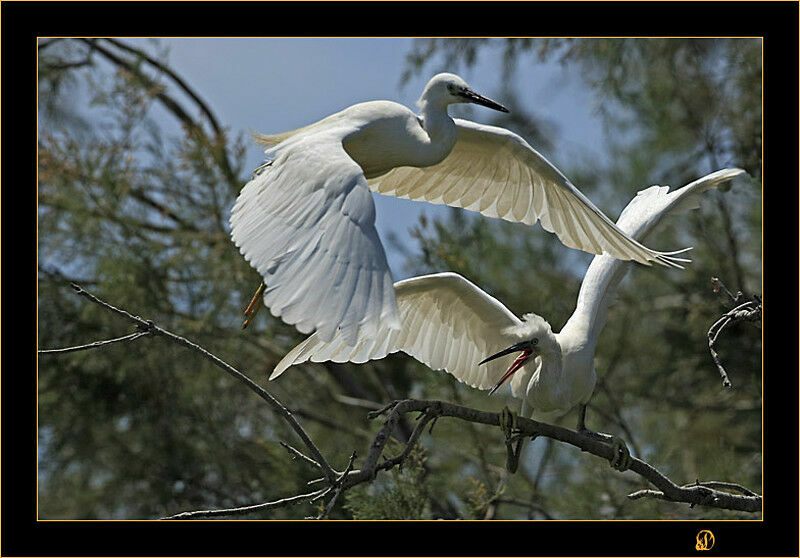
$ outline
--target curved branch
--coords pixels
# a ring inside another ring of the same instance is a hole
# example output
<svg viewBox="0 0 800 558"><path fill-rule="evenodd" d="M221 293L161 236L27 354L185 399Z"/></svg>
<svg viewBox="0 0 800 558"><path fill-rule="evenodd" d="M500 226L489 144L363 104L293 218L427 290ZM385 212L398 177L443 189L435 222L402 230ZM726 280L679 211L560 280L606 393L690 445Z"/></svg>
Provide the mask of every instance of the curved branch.
<svg viewBox="0 0 800 558"><path fill-rule="evenodd" d="M720 334L728 325L741 321L749 321L754 322L761 319L762 305L761 298L757 295L753 295L752 299L743 303L738 302L744 294L740 291L734 296L719 278L712 276L711 281L714 292L723 291L733 303L738 303L739 305L722 315L709 329L707 333L709 351L721 377L725 387L731 387L732 385L727 373L715 348L715 344Z"/></svg>
<svg viewBox="0 0 800 558"><path fill-rule="evenodd" d="M198 519L226 516L243 515L255 512L287 506L285 505L300 503L318 497L324 493L326 489L322 489L311 493L294 496L271 502L248 506L215 510L201 510L181 513L161 518L165 520Z"/></svg>
<svg viewBox="0 0 800 558"><path fill-rule="evenodd" d="M216 149L209 145L229 183L233 186L238 187L240 183L234 173L226 152L223 133L210 111L196 96L187 90L187 86L172 72L168 72L169 76L178 83L185 92L194 100L209 119L217 138L220 142ZM181 121L188 129L195 132L201 141L208 143L208 139L201 125L192 118L180 103L160 89L156 89L155 98L161 102L165 108ZM77 39L87 44L95 51L115 65L141 80L150 87L156 86L155 81L145 75L132 64L104 47L98 44L96 39ZM166 72L165 68L159 64L158 68ZM135 50L128 46L127 50ZM149 58L144 59L150 62Z"/></svg>
<svg viewBox="0 0 800 558"><path fill-rule="evenodd" d="M124 310L115 307L99 299L75 283L70 284L77 294L137 325L142 331L146 331L153 335L165 337L200 354L230 375L244 384L274 409L279 412L301 439L314 456L317 462L321 465L326 477L330 482L334 482L337 476L317 447L302 427L293 416L291 412L269 393L236 369L198 345L180 336L174 334L157 326L151 321L135 316Z"/></svg>
<svg viewBox="0 0 800 558"><path fill-rule="evenodd" d="M331 500L326 504L318 518L326 517L340 494L354 486L374 480L379 472L401 466L429 424L431 430L439 417L449 417L472 423L500 426L500 414L483 411L437 400L398 400L368 414L369 419L388 413L383 425L374 436L360 469L354 469L355 451L343 473L336 473L289 410L276 399L242 373L198 345L157 326L152 322L110 305L73 283L76 293L135 324L140 333L161 336L195 351L244 384L281 414L295 431L314 457L308 457L287 444L282 444L292 456L321 469L327 486L313 492L285 498L277 501L236 508L187 512L171 516L165 519L188 519L229 515L240 515L306 501L312 502L333 493ZM762 497L739 484L717 481L697 482L681 486L675 483L651 465L632 456L630 470L647 480L655 489L641 490L628 495L631 500L648 497L676 502L749 512L760 512L762 507ZM612 446L589 435L555 425L518 417L516 425L521 435L535 437L542 436L571 445L583 451L610 461L614 452ZM401 452L393 457L380 460L392 433L407 413L420 413L417 424ZM97 345L91 344L80 348L87 349Z"/></svg>
<svg viewBox="0 0 800 558"><path fill-rule="evenodd" d="M657 488L665 500L749 512L761 512L762 497L738 485L716 481L679 486L651 465L633 456L630 470L644 478ZM401 414L420 411L437 416L446 416L477 423L500 426L499 413L485 412L440 401L405 400L392 403L386 425ZM518 417L517 426L523 435L542 436L560 441L607 460L613 457L612 447L596 439L567 428ZM386 426L376 436L377 445L374 441L366 460L369 465L364 472L355 471L366 475L383 468L384 464L377 465L376 461L386 443L378 439ZM745 494L734 494L720 490L722 488L734 489ZM642 494L634 493L628 497L634 499L642 497Z"/></svg>
<svg viewBox="0 0 800 558"><path fill-rule="evenodd" d="M216 135L221 136L223 132L216 118L208 106L188 85L184 80L169 68L153 58L143 51L126 44L116 39L107 37L103 39L120 49L130 53L144 60L157 69L169 77L197 104L200 109L206 116Z"/></svg>
<svg viewBox="0 0 800 558"><path fill-rule="evenodd" d="M93 349L119 342L131 341L150 334L148 331L140 331L142 330L120 337L107 340L98 341L83 345L56 349L44 349L36 351L39 354L63 354L65 353Z"/></svg>

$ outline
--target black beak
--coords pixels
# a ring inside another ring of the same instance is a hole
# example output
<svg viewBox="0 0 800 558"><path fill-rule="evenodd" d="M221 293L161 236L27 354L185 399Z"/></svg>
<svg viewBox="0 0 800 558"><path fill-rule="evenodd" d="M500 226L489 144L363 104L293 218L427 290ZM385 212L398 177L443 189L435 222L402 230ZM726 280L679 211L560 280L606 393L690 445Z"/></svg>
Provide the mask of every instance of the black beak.
<svg viewBox="0 0 800 558"><path fill-rule="evenodd" d="M507 348L486 358L478 363L481 365L493 360L511 353L518 352L530 349L530 342L524 341Z"/></svg>
<svg viewBox="0 0 800 558"><path fill-rule="evenodd" d="M490 396L495 392L515 373L524 365L533 353L532 345L530 341L523 341L507 348L485 359L478 364L480 365L510 353L522 351L521 353L506 371L489 393Z"/></svg>
<svg viewBox="0 0 800 558"><path fill-rule="evenodd" d="M466 89L459 93L467 102L474 103L495 110L507 113L511 112L508 109L496 102L469 89Z"/></svg>

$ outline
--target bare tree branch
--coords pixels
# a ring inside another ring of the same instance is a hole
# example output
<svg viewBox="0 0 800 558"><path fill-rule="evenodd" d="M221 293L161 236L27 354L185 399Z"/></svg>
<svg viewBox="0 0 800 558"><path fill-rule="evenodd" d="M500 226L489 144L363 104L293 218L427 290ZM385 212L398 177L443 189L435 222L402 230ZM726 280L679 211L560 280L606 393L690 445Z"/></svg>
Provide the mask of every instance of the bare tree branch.
<svg viewBox="0 0 800 558"><path fill-rule="evenodd" d="M129 52L134 52L173 79L189 96L205 114L215 132L219 144L215 146L209 145L230 185L237 188L241 185L233 170L225 150L224 141L224 134L207 106L188 87L178 76L146 55L122 43L114 42L112 44ZM156 89L155 98L159 100L169 112L175 116L190 130L195 132L198 139L209 144L208 139L203 129L188 113L180 103L161 89ZM134 64L122 58L115 53L98 44L96 39L77 39L88 44L93 50L118 67L139 79L149 87L153 87L157 84L150 78L137 69Z"/></svg>
<svg viewBox="0 0 800 558"><path fill-rule="evenodd" d="M251 380L247 376L198 345L180 336L174 334L157 326L151 320L145 320L126 311L115 307L99 299L76 284L72 283L71 285L77 294L102 307L130 321L149 333L167 338L198 353L244 384L283 416L311 452L316 460L321 466L329 482L334 482L337 476L317 447L289 410L270 394Z"/></svg>
<svg viewBox="0 0 800 558"><path fill-rule="evenodd" d="M184 338L158 327L152 322L115 307L99 299L76 284L72 284L77 294L135 324L141 334L159 335L195 351L244 384L281 414L302 440L313 456L309 457L287 444L281 443L292 455L322 470L327 486L313 492L298 495L271 502L236 508L187 512L167 517L166 519L188 519L246 514L281 507L292 503L311 502L325 497L332 492L332 497L317 518L322 519L328 516L340 494L359 484L373 481L378 473L403 464L429 424L433 425L439 417L450 417L472 423L494 426L500 426L500 414L482 411L442 401L428 400L397 400L367 415L373 419L387 413L384 423L374 436L360 469L353 469L357 454L353 453L345 470L336 474L289 410L276 399L240 372L203 348ZM737 483L717 481L697 482L680 486L649 464L632 456L630 469L653 485L655 489L644 489L627 495L632 500L649 497L682 503L751 512L761 512L762 497ZM612 446L586 434L558 426L518 417L517 427L521 435L535 437L542 436L574 446L583 451L607 460L614 456ZM398 425L408 413L419 413L418 422L401 452L394 457L381 459L387 443Z"/></svg>
<svg viewBox="0 0 800 558"><path fill-rule="evenodd" d="M731 387L732 384L717 352L714 346L720 334L728 325L741 321L755 321L761 318L762 303L759 296L753 295L752 299L740 304L720 317L711 327L707 333L709 350L713 360L721 376L724 387ZM711 281L714 292L723 291L733 302L738 304L743 295L739 290L735 296L727 289L722 281L716 277L712 277Z"/></svg>
<svg viewBox="0 0 800 558"><path fill-rule="evenodd" d="M194 519L200 519L212 517L243 515L255 512L282 507L291 504L297 504L316 497L323 493L328 489L323 489L311 493L294 496L271 502L248 506L215 510L201 510L188 512L184 512L174 515L161 518L167 520Z"/></svg>
<svg viewBox="0 0 800 558"><path fill-rule="evenodd" d="M322 469L321 465L295 448L286 443L282 441L279 441L280 445L284 447L294 458L298 458L307 463L317 468Z"/></svg>
<svg viewBox="0 0 800 558"><path fill-rule="evenodd" d="M741 492L743 487L729 483L721 483L717 481L680 486L676 484L651 465L633 456L630 470L644 478L656 487L666 500L687 503L693 506L699 504L712 507L751 512L761 512L761 496L754 493L748 494L733 494L719 490L721 488L734 488ZM558 426L518 417L517 426L523 435L548 437L574 446L584 451L607 460L613 457L612 447L594 438L578 432ZM478 423L499 426L500 417L499 413L489 413L438 401L405 400L395 403L387 419L387 425L395 414L420 411L441 416L447 416ZM374 441L370 454L377 449ZM373 466L375 470L382 468L382 464ZM375 440L379 442L380 430ZM369 453L366 462L371 463Z"/></svg>
<svg viewBox="0 0 800 558"><path fill-rule="evenodd" d="M197 104L201 111L205 114L217 136L223 135L223 131L212 111L208 106L190 86L179 76L172 70L150 56L146 52L142 51L113 38L106 37L104 40L120 49L130 53L144 60L161 72L169 77Z"/></svg>
<svg viewBox="0 0 800 558"><path fill-rule="evenodd" d="M341 474L337 480L337 486L332 498L321 513L316 519L322 519L326 518L332 509L338 497L345 487L342 482L352 470L355 458L357 457L357 453L354 451L352 453L345 471Z"/></svg>
<svg viewBox="0 0 800 558"><path fill-rule="evenodd" d="M61 354L97 348L105 346L117 342L132 341L146 335L150 335L150 331L138 331L131 334L116 338L107 340L93 342L88 344L77 346L64 348L43 350L37 350L38 354Z"/></svg>

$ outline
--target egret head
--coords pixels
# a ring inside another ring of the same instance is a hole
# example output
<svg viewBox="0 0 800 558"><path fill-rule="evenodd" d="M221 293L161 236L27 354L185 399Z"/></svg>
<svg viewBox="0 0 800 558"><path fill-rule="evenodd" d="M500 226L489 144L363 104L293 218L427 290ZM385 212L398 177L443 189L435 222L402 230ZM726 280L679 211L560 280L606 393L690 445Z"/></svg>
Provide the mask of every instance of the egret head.
<svg viewBox="0 0 800 558"><path fill-rule="evenodd" d="M549 323L538 315L532 313L524 315L522 324L505 330L503 333L521 339L508 347L486 358L478 364L480 365L511 353L521 352L490 392L492 394L508 380L516 372L530 360L539 355L543 358L554 357L560 353L560 348Z"/></svg>
<svg viewBox="0 0 800 558"><path fill-rule="evenodd" d="M509 110L498 103L473 91L461 77L450 73L441 73L434 76L427 84L417 104L421 107L432 105L444 106L457 103L473 103L503 112L509 112Z"/></svg>

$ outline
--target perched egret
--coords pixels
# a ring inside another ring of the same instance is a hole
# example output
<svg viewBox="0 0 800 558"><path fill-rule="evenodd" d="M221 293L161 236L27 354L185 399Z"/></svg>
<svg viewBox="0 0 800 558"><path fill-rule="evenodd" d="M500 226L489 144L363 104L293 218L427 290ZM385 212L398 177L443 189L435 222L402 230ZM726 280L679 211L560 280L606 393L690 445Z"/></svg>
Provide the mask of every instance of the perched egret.
<svg viewBox="0 0 800 558"><path fill-rule="evenodd" d="M560 332L554 333L546 320L535 314L526 314L521 321L500 302L460 275L453 273L441 273L411 278L394 284L402 326L400 330L381 329L376 335L360 338L354 348L340 334L327 344L317 332L293 348L277 365L269 379L279 377L291 365L308 361L326 361L362 363L401 350L433 369L443 369L470 386L494 392L509 379L513 396L523 399L520 415L548 421L580 405L578 429L585 432L585 407L594 389L596 377L593 361L596 345L618 286L630 265L606 255L594 257L583 279L575 310ZM642 239L668 214L699 207L699 194L744 173L741 169L725 169L708 175L674 192L669 192L669 187L653 186L639 192L622 212L616 225L633 238ZM625 445L617 437L591 433L614 445L616 458L611 464L620 469L628 468L629 458ZM509 367L500 358L513 353L519 353ZM518 442L513 463L515 469L520 447ZM507 440L512 436L506 423Z"/></svg>
<svg viewBox="0 0 800 558"><path fill-rule="evenodd" d="M263 302L273 314L305 334L315 331L323 342L338 336L350 345L383 331L401 328L390 269L374 225L375 209L371 192L465 208L488 216L533 225L537 220L569 247L626 260L680 267L676 252L658 252L646 248L619 229L555 167L517 135L505 129L448 117L448 105L469 102L508 113L505 107L473 91L461 77L444 72L431 78L418 101L419 114L388 100L359 103L305 127L276 135L257 135L257 141L265 145L268 160L239 194L230 218L233 241L250 264L260 272L264 282L245 313L249 321Z"/></svg>

